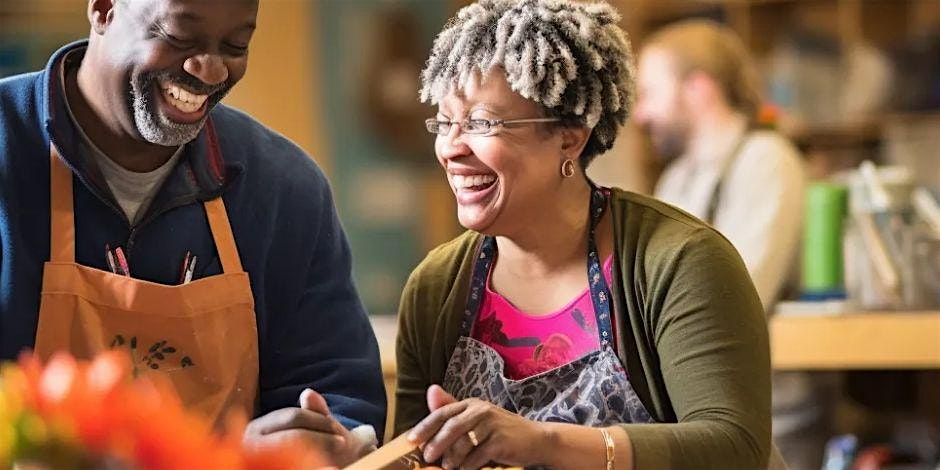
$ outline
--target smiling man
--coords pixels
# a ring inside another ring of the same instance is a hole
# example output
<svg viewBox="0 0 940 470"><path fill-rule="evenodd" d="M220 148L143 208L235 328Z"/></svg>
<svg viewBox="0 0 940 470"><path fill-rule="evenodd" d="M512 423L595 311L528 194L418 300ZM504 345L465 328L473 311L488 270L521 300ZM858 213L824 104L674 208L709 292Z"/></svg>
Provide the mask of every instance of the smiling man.
<svg viewBox="0 0 940 470"><path fill-rule="evenodd" d="M309 156L286 139L219 101L244 76L258 8L258 0L89 0L90 39L65 46L53 55L45 70L0 80L0 359L10 359L31 348L44 359L61 350L86 358L108 347L126 350L138 371L168 377L187 405L217 420L236 409L254 417L245 436L252 443L300 436L320 444L342 466L368 448L370 431L384 428L385 402L376 341L351 279L349 249L324 175Z"/></svg>

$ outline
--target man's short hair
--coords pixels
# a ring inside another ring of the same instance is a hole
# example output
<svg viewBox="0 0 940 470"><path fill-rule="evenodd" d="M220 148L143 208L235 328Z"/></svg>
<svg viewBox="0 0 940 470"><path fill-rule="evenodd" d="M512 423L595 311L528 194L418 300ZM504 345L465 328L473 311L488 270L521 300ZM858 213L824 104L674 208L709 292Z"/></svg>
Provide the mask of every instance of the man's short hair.
<svg viewBox="0 0 940 470"><path fill-rule="evenodd" d="M678 78L683 79L696 72L702 72L711 77L720 87L729 105L753 120L757 115L761 104L760 87L755 66L745 46L737 34L728 27L710 20L692 19L669 25L651 35L643 47L663 50L672 55Z"/></svg>

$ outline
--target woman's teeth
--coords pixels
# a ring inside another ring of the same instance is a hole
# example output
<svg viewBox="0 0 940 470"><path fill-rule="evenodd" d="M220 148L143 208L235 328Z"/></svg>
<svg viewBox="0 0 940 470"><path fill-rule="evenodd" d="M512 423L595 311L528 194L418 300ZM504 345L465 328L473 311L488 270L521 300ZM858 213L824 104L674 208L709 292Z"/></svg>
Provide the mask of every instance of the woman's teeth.
<svg viewBox="0 0 940 470"><path fill-rule="evenodd" d="M163 90L163 94L169 103L179 110L185 113L193 113L197 111L203 106L209 95L200 95L194 94L174 84L167 83L162 86Z"/></svg>
<svg viewBox="0 0 940 470"><path fill-rule="evenodd" d="M466 189L488 185L494 182L496 179L495 175L453 175L452 180L456 189Z"/></svg>

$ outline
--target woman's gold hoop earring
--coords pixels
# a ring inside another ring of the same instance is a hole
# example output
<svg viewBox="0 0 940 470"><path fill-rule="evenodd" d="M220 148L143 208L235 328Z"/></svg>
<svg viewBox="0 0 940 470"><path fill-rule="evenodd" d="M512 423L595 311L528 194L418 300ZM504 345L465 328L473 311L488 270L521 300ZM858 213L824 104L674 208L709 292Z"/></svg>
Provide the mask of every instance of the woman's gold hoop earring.
<svg viewBox="0 0 940 470"><path fill-rule="evenodd" d="M574 161L571 159L566 159L562 164L561 169L561 173L563 177L567 178L574 177L576 170Z"/></svg>

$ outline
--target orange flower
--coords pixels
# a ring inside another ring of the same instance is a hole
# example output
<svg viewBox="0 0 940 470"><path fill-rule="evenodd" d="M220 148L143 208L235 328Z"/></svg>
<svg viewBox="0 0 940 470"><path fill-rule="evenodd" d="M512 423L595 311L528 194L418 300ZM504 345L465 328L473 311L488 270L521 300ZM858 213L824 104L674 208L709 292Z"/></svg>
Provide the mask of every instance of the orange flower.
<svg viewBox="0 0 940 470"><path fill-rule="evenodd" d="M169 382L156 376L132 380L132 366L126 355L116 352L105 352L90 362L80 362L66 354L56 354L44 367L34 355L22 355L18 367L4 367L0 384L0 463L15 453L14 445L3 432L14 419L9 412L18 408L34 412L34 441L70 446L92 460L106 458L145 470L161 470L201 468L280 470L323 467L328 463L319 453L299 441L263 447L245 448L241 439L247 420L242 416L234 415L228 419L222 434L213 433L211 424L201 416L187 412Z"/></svg>

